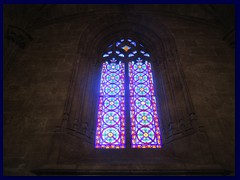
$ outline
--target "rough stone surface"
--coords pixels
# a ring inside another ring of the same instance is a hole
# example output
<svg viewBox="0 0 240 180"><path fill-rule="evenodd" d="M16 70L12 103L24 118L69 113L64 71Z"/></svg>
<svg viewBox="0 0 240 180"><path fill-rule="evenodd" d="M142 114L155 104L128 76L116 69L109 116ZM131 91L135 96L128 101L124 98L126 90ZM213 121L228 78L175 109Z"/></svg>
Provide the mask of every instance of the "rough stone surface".
<svg viewBox="0 0 240 180"><path fill-rule="evenodd" d="M98 16L104 16L104 11L100 13L95 9L99 7L88 5L87 11L92 11L92 14L78 16L79 18L68 16L70 12L69 8L73 8L77 11L86 11L82 6L75 6L66 8L59 6L51 11L40 19L37 25L34 21L24 16L21 21L16 17L8 4L4 12L4 31L11 22L26 29L31 29L30 35L34 38L24 49L18 49L14 52L9 50L13 45L9 41L4 39L4 52L8 52L4 57L4 61L9 62L4 77L4 108L3 112L4 122L4 175L34 175L31 170L42 165L52 158L58 156L58 152L49 152L55 144L53 134L62 122L65 104L75 60L79 57L78 50L84 47L84 42L79 42L82 33L92 19ZM209 143L212 156L208 157L223 168L229 170L234 174L235 162L235 124L234 120L235 102L235 69L234 58L235 50L222 40L223 34L221 30L214 25L206 24L172 15L171 17L156 13L148 14L155 24L160 22L167 27L175 39L178 53L188 87L199 122L203 125L206 131L207 137L202 138L203 142ZM87 59L78 59L82 65L82 79L89 78L86 82L79 79L81 96L85 98L81 112L88 112L93 102L89 102L85 89L94 89L94 81L88 73L88 69L92 68ZM190 140L195 137L189 137L166 148L174 147L180 155L187 156L183 144L194 143ZM193 5L191 9L194 18L203 16L210 21L211 17ZM93 146L90 144L84 145L76 143L76 139L72 138L73 146L68 148L74 151L81 147ZM179 5L166 7L170 10L176 6L180 14L186 15ZM122 11L125 7L112 9L106 5L106 10ZM65 12L66 19L59 15ZM194 147L189 153L194 156ZM29 26L25 25L26 21L31 22ZM151 11L159 11L156 7ZM207 150L202 147L203 154ZM141 11L140 6L135 11ZM197 141L195 148L200 145ZM13 56L9 56L12 52Z"/></svg>

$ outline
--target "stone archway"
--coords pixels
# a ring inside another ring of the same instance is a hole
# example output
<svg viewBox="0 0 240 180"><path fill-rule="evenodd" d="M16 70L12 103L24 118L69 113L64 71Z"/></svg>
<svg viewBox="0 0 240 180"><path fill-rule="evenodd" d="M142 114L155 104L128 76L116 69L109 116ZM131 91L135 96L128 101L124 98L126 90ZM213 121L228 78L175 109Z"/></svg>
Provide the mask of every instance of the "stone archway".
<svg viewBox="0 0 240 180"><path fill-rule="evenodd" d="M57 144L53 151L58 153L51 161L56 165L42 168L43 173L62 172L76 174L146 174L163 174L167 172L173 173L179 171L182 173L193 173L200 169L206 169L206 164L210 171L217 168L213 164L204 133L199 127L195 113L181 67L174 38L168 30L160 23L148 18L141 16L129 16L125 17L117 14L111 14L98 19L93 20L85 29L80 38L78 50L78 57L76 60L69 88L69 92L65 107L61 130L55 134ZM161 125L161 130L163 133L163 143L164 147L159 151L153 150L138 150L126 149L117 151L111 150L98 150L94 149L94 138L97 103L100 69L100 58L105 47L113 41L124 36L143 41L147 48L151 50L154 59L153 63L154 75L156 77L157 95L160 103ZM181 146L181 151L178 150L177 146ZM71 166L64 166L69 163ZM194 160L196 164L191 164ZM199 169L198 164L202 164Z"/></svg>

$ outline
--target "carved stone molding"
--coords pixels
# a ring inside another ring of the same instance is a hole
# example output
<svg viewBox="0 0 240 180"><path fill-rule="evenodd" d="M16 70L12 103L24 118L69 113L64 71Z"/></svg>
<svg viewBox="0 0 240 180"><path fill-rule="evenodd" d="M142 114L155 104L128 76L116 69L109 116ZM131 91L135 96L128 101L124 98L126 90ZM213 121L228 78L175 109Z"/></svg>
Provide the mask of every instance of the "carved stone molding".
<svg viewBox="0 0 240 180"><path fill-rule="evenodd" d="M27 44L27 43L33 39L30 34L23 29L19 27L15 26L9 25L6 33L6 38L11 41L15 43L18 47L24 49Z"/></svg>
<svg viewBox="0 0 240 180"><path fill-rule="evenodd" d="M235 29L231 29L229 32L225 33L224 37L223 38L224 42L225 40L231 48L235 48Z"/></svg>
<svg viewBox="0 0 240 180"><path fill-rule="evenodd" d="M110 151L103 155L99 155L100 152L107 152L94 149L94 144L98 104L98 99L101 71L101 58L107 47L124 36L134 40L140 39L148 51L151 55L153 74L155 82L156 97L158 104L158 112L160 116L160 126L162 137L163 148L155 150L152 155L148 149L150 154L148 161L163 157L168 157L170 159L177 157L185 161L188 159L192 161L204 161L211 163L210 153L201 149L203 146L197 139L205 132L200 130L195 112L189 92L187 87L175 44L175 40L171 34L161 23L152 21L144 17L139 18L133 17L124 18L119 15L114 15L91 22L81 35L79 42L79 46L73 71L71 77L68 90L68 94L65 105L64 113L61 125L61 132L62 136L59 142L59 153L57 162L61 164L68 163L78 163L85 161L94 162L101 157L110 158L109 162L118 158L126 158L124 163L128 164L128 160L130 155L136 156L136 161L141 161L137 157L145 157L146 151L138 149L136 152L132 148L127 148L120 152ZM192 148L192 150L199 149L193 156L187 152ZM203 150L205 158L199 159ZM183 146L181 142L189 142L193 142ZM177 151L180 144L182 151ZM122 153L120 157L115 153ZM128 126L125 131L129 131ZM126 140L127 144L131 142ZM167 156L163 154L168 152ZM134 155L139 152L138 156ZM204 147L208 146L205 143ZM148 26L145 25L147 21Z"/></svg>
<svg viewBox="0 0 240 180"><path fill-rule="evenodd" d="M161 167L149 167L149 165L141 166L141 167L137 164L135 163L130 166L130 165L123 164L119 165L118 163L119 168L117 171L105 163L101 163L104 164L100 166L100 168L95 166L95 164L87 164L88 168L86 168L86 164L81 164L55 165L51 165L45 166L39 169L35 169L31 171L36 174L41 176L52 175L108 175L151 175L164 176L168 175L173 176L184 176L188 175L195 176L207 176L211 175L212 176L229 175L232 173L231 172L220 167L212 164L213 165L204 165L192 168L192 165L188 165L189 167L182 169L184 168L176 168L168 167L161 165L159 166Z"/></svg>
<svg viewBox="0 0 240 180"><path fill-rule="evenodd" d="M86 134L87 129L94 129L87 131L93 136L95 128L95 123L97 111L98 97L98 90L101 71L101 57L104 52L106 47L113 42L123 37L127 37L142 41L151 54L153 62L153 69L156 80L157 92L157 96L160 108L159 113L161 116L161 127L163 134L163 143L171 142L176 138L177 139L196 132L198 128L192 125L192 121L197 121L192 103L184 77L177 51L174 38L162 24L153 22L147 18L139 18L142 20L138 24L134 17L129 17L125 19L115 14L114 20L110 18L103 19L100 21L107 21L103 23L92 22L86 29L86 36L82 36L79 43L84 42L85 45L83 49L79 44L79 56L75 64L70 84L68 97L65 108L65 114L69 114L67 121L67 127L73 129L81 134ZM148 27L141 25L148 22ZM94 28L97 23L99 28Z"/></svg>

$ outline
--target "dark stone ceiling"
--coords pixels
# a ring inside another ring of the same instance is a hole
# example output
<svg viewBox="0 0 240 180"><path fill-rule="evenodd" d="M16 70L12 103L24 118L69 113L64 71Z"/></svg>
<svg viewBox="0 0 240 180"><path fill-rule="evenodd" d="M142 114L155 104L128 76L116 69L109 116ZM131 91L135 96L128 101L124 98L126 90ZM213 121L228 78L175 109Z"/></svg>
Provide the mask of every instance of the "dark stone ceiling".
<svg viewBox="0 0 240 180"><path fill-rule="evenodd" d="M102 15L110 13L122 13L123 16L126 16L130 14L154 14L158 16L167 16L171 17L182 18L203 23L214 25L223 30L223 36L235 35L235 9L234 5L224 4L216 4L212 5L208 4L144 4L119 4L115 5L101 4L89 4L46 4L42 5L36 4L37 5L25 4L10 4L8 5L4 5L4 31L6 31L6 28L10 25L16 26L23 29L27 31L31 31L39 27L63 21L70 18L79 18L87 16Z"/></svg>

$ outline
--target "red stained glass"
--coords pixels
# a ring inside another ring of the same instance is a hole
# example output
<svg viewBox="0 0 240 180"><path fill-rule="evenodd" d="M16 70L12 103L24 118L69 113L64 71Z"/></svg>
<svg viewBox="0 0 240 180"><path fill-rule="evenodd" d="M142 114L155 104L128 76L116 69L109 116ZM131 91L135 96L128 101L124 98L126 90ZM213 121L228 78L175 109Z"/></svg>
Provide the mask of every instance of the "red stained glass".
<svg viewBox="0 0 240 180"><path fill-rule="evenodd" d="M124 61L128 62L129 80L129 91L128 95L130 100L130 109L126 109L126 113L130 113L131 129L131 148L161 148L161 137L159 125L159 119L157 111L156 98L154 93L154 89L151 65L148 61L151 55L147 53L143 45L135 42L130 39L121 39L121 40L107 47L109 51L102 56L106 61L103 65L102 70L100 88L100 92L98 112L95 145L96 148L116 149L125 148L125 91L124 87L125 75L125 71ZM140 59L144 57L144 62Z"/></svg>
<svg viewBox="0 0 240 180"><path fill-rule="evenodd" d="M117 149L125 147L125 118L124 114L125 108L124 96L125 92L124 87L124 64L120 62L118 63L113 61L110 63L107 62L103 63L101 80L100 89L100 94L98 114L96 134L95 145L96 148L113 148Z"/></svg>
<svg viewBox="0 0 240 180"><path fill-rule="evenodd" d="M154 90L152 74L151 65L147 60L144 64L140 59L136 63L133 61L129 63L129 72L130 82L129 86L130 90L130 106L131 128L132 144L132 148L161 148L161 143L160 130L158 120L158 116L156 106L156 99L154 94Z"/></svg>

